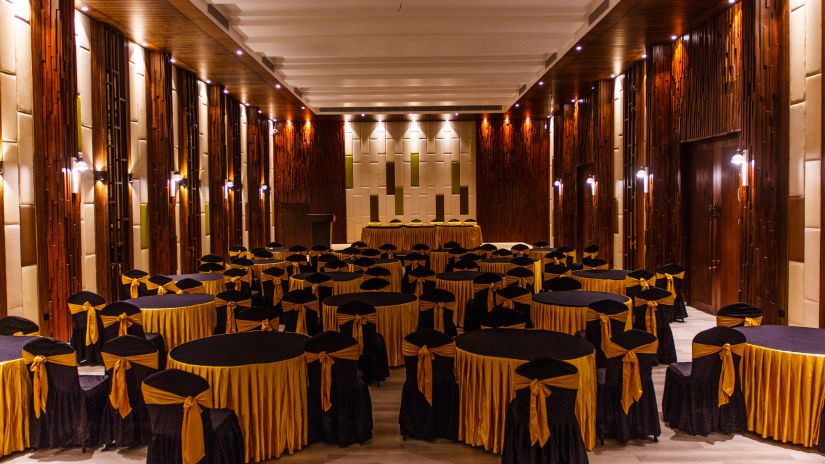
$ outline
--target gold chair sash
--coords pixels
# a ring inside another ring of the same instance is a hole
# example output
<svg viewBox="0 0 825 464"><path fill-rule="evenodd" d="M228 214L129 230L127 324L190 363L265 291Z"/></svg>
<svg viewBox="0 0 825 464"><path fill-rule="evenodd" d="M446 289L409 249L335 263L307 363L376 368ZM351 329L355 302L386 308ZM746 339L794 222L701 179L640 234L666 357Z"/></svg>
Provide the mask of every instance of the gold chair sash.
<svg viewBox="0 0 825 464"><path fill-rule="evenodd" d="M316 298L320 298L319 292L319 288L323 287L326 288L332 288L334 285L334 281L330 280L320 283L312 283L305 281L305 285L308 285L311 292Z"/></svg>
<svg viewBox="0 0 825 464"><path fill-rule="evenodd" d="M145 284L148 290L156 290L158 295L164 295L168 293L173 293L178 294L183 292L177 287L176 282L172 281L166 283L162 285L156 284L146 279Z"/></svg>
<svg viewBox="0 0 825 464"><path fill-rule="evenodd" d="M317 361L320 363L321 373L321 386L320 391L323 411L327 411L332 407L331 396L332 374L332 367L335 363L335 359L341 359L357 361L360 356L358 344L330 353L323 351L319 353L305 352L304 355L307 364Z"/></svg>
<svg viewBox="0 0 825 464"><path fill-rule="evenodd" d="M128 316L126 313L122 313L116 316L101 315L102 324L105 329L116 323L119 323L118 332L118 336L123 336L128 334L128 328L134 325L142 325L142 312L138 312Z"/></svg>
<svg viewBox="0 0 825 464"><path fill-rule="evenodd" d="M205 448L203 426L201 415L201 406L212 408L212 397L210 389L205 390L196 396L184 397L143 383L142 388L145 404L172 405L183 404L183 419L181 428L182 464L195 464L205 457Z"/></svg>
<svg viewBox="0 0 825 464"><path fill-rule="evenodd" d="M262 284L265 282L273 282L273 305L279 303L282 299L284 294L283 289L281 282L288 279L290 277L285 273L279 277L272 276L262 271L261 275L260 280Z"/></svg>
<svg viewBox="0 0 825 464"><path fill-rule="evenodd" d="M532 296L529 292L522 295L514 298L507 298L499 294L496 294L495 299L495 303L507 309L515 309L515 304L531 305L532 300Z"/></svg>
<svg viewBox="0 0 825 464"><path fill-rule="evenodd" d="M622 397L621 401L624 412L627 414L631 406L640 399L643 394L643 387L641 381L641 375L638 361L637 354L656 354L658 349L658 340L645 345L640 346L634 349L628 350L609 339L603 344L605 357L610 358L623 357L622 382Z"/></svg>
<svg viewBox="0 0 825 464"><path fill-rule="evenodd" d="M482 325L480 327L481 329L488 330L496 328L505 329L525 329L526 327L526 323L518 323L516 324L508 325L504 326L494 327Z"/></svg>
<svg viewBox="0 0 825 464"><path fill-rule="evenodd" d="M363 353L364 342L363 331L363 326L368 323L376 325L378 319L377 312L374 313L350 315L351 314L344 314L338 313L336 316L337 323L340 331L340 327L345 324L351 322L353 323L352 328L352 335L358 343L359 354Z"/></svg>
<svg viewBox="0 0 825 464"><path fill-rule="evenodd" d="M178 294L192 294L205 293L205 286L202 282L198 285L193 287L183 289L177 288L179 289L175 292Z"/></svg>
<svg viewBox="0 0 825 464"><path fill-rule="evenodd" d="M505 277L505 285L509 286L515 283L519 287L524 289L528 289L528 284L534 281L534 276L524 277L518 277L507 275Z"/></svg>
<svg viewBox="0 0 825 464"><path fill-rule="evenodd" d="M571 259L572 259L573 262L576 262L577 260L576 258L577 254L575 250L571 250L573 251L564 252L565 256L566 256Z"/></svg>
<svg viewBox="0 0 825 464"><path fill-rule="evenodd" d="M625 324L624 331L632 330L632 322L631 311L629 310L610 315L599 312L588 308L586 315L586 321L589 322L598 320L600 323L600 327L602 344L601 348L604 353L605 349L605 343L612 339L612 327L611 320L615 320Z"/></svg>
<svg viewBox="0 0 825 464"><path fill-rule="evenodd" d="M729 403L730 396L734 393L736 382L736 373L733 356L734 354L741 357L744 353L745 343L735 344L726 343L722 346L700 344L694 342L692 345L692 354L693 358L697 358L712 355L718 353L721 359L722 367L719 380L718 395L718 406L722 406Z"/></svg>
<svg viewBox="0 0 825 464"><path fill-rule="evenodd" d="M666 304L672 304L676 296L675 279L684 279L685 271L675 274L665 273L661 273L657 272L655 276L656 280L662 279L666 279L667 283L666 286L666 290L670 293L671 297L666 301L662 300Z"/></svg>
<svg viewBox="0 0 825 464"><path fill-rule="evenodd" d="M429 276L419 277L408 274L409 282L415 285L414 293L416 297L420 297L423 293L424 282L435 282L435 275Z"/></svg>
<svg viewBox="0 0 825 464"><path fill-rule="evenodd" d="M140 283L144 282L149 276L145 276L140 278L133 278L123 275L121 277L121 283L124 285L129 285L130 289L130 299L138 298L139 294L139 287Z"/></svg>
<svg viewBox="0 0 825 464"><path fill-rule="evenodd" d="M29 369L33 374L33 405L36 418L40 418L41 414L46 412L49 387L48 382L48 374L45 364L50 363L65 366L77 366L77 356L75 352L65 354L49 356L39 355L35 355L23 349L22 356L25 363L29 365Z"/></svg>
<svg viewBox="0 0 825 464"><path fill-rule="evenodd" d="M226 306L226 333L235 333L237 330L237 325L235 317L235 312L238 307L242 307L246 308L251 307L251 299L247 299L238 301L227 301L220 298L216 297L215 302L216 307L221 306Z"/></svg>
<svg viewBox="0 0 825 464"><path fill-rule="evenodd" d="M444 324L444 314L443 316L444 309L455 311L455 302L435 302L420 300L419 303L419 310L424 311L433 310L433 329L439 332L445 333Z"/></svg>
<svg viewBox="0 0 825 464"><path fill-rule="evenodd" d="M24 333L21 331L16 332L11 335L13 336L38 336L40 335L39 331L40 330L29 333Z"/></svg>
<svg viewBox="0 0 825 464"><path fill-rule="evenodd" d="M449 343L438 347L430 348L426 345L419 347L405 339L402 344L402 354L405 356L418 356L416 380L418 389L425 397L428 404L432 405L432 363L436 355L444 357L454 358L456 348L454 342Z"/></svg>
<svg viewBox="0 0 825 464"><path fill-rule="evenodd" d="M648 279L628 277L625 278L625 288L630 288L638 286L641 287L641 290L646 290L655 284L655 277Z"/></svg>
<svg viewBox="0 0 825 464"><path fill-rule="evenodd" d="M278 331L280 323L279 318L265 319L261 321L238 319L234 319L237 327L237 332L246 332L258 329L262 331Z"/></svg>
<svg viewBox="0 0 825 464"><path fill-rule="evenodd" d="M609 269L609 263L605 263L600 265L596 266L583 265L583 269L586 270L605 270Z"/></svg>
<svg viewBox="0 0 825 464"><path fill-rule="evenodd" d="M568 269L565 272L558 274L547 272L544 273L545 278L548 279L559 277L571 277L572 275L572 270Z"/></svg>
<svg viewBox="0 0 825 464"><path fill-rule="evenodd" d="M308 335L308 331L306 325L306 311L309 310L319 313L319 306L318 299L304 303L295 303L284 301L282 301L283 312L298 311L295 332L304 335Z"/></svg>
<svg viewBox="0 0 825 464"><path fill-rule="evenodd" d="M653 335L658 337L657 315L658 309L660 303L656 301L650 301L638 298L636 299L637 306L646 306L647 310L645 313L645 331Z"/></svg>
<svg viewBox="0 0 825 464"><path fill-rule="evenodd" d="M529 424L531 445L538 444L543 447L551 435L549 428L549 418L547 414L547 399L551 396L552 392L548 387L554 387L574 390L578 390L579 377L577 373L540 380L538 379L530 379L514 373L514 390L518 390L526 388L530 388L530 420Z"/></svg>
<svg viewBox="0 0 825 464"><path fill-rule="evenodd" d="M82 312L86 312L86 323L85 346L96 344L99 338L97 316L97 312L104 308L106 304L97 305L95 306L87 301L82 304L67 303L71 314L77 314Z"/></svg>
<svg viewBox="0 0 825 464"><path fill-rule="evenodd" d="M130 414L132 410L129 398L126 380L126 371L132 368L132 363L137 364L154 369L158 369L158 351L150 353L127 356L118 356L114 354L103 352L102 355L104 365L106 370L112 369L111 384L111 388L109 396L109 401L112 407L119 412L120 416L124 418Z"/></svg>
<svg viewBox="0 0 825 464"><path fill-rule="evenodd" d="M248 272L241 276L228 276L224 274L224 282L233 284L234 288L237 289L237 285L241 282L245 282L251 284L250 273Z"/></svg>
<svg viewBox="0 0 825 464"><path fill-rule="evenodd" d="M499 282L492 282L494 283L473 284L473 294L475 294L486 289L487 291L487 300L486 307L488 313L495 305L495 298L496 290L499 286Z"/></svg>
<svg viewBox="0 0 825 464"><path fill-rule="evenodd" d="M742 317L720 316L716 316L716 320L717 326L722 327L736 327L742 325L745 327L756 327L761 325L762 320L762 316L750 317Z"/></svg>
<svg viewBox="0 0 825 464"><path fill-rule="evenodd" d="M596 252L583 252L583 259L596 259L598 256L599 252L598 251Z"/></svg>

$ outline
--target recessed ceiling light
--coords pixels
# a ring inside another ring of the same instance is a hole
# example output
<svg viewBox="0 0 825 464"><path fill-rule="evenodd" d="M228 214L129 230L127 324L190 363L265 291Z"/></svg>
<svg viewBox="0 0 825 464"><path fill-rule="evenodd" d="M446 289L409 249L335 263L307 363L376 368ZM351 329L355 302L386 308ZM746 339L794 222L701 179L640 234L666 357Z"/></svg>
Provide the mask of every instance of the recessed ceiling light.
<svg viewBox="0 0 825 464"><path fill-rule="evenodd" d="M305 106L302 105L301 108L303 110L305 110Z"/></svg>
<svg viewBox="0 0 825 464"><path fill-rule="evenodd" d="M362 118L366 116L365 115L364 113L360 113L362 114L360 115Z"/></svg>
<svg viewBox="0 0 825 464"><path fill-rule="evenodd" d="M616 77L616 73L611 73L610 76L611 78L615 78Z"/></svg>
<svg viewBox="0 0 825 464"><path fill-rule="evenodd" d="M169 60L170 63L176 63L176 59L174 57L170 57Z"/></svg>
<svg viewBox="0 0 825 464"><path fill-rule="evenodd" d="M576 103L576 99L574 97L571 101L571 103Z"/></svg>
<svg viewBox="0 0 825 464"><path fill-rule="evenodd" d="M575 48L576 51L581 51L583 47L580 45L576 45Z"/></svg>
<svg viewBox="0 0 825 464"><path fill-rule="evenodd" d="M262 114L262 110L258 109L257 112L258 114Z"/></svg>
<svg viewBox="0 0 825 464"><path fill-rule="evenodd" d="M80 9L81 9L82 12L87 12L89 11L89 7L85 5L82 5Z"/></svg>
<svg viewBox="0 0 825 464"><path fill-rule="evenodd" d="M516 103L515 106L516 108L520 107L520 103Z"/></svg>
<svg viewBox="0 0 825 464"><path fill-rule="evenodd" d="M276 84L275 87L277 89L281 89L282 87L282 85L280 84Z"/></svg>
<svg viewBox="0 0 825 464"><path fill-rule="evenodd" d="M210 84L213 82L209 79L205 79L204 83L205 82L206 84Z"/></svg>
<svg viewBox="0 0 825 464"><path fill-rule="evenodd" d="M149 44L147 42L143 41L141 41L140 44L142 47L147 48L149 47Z"/></svg>
<svg viewBox="0 0 825 464"><path fill-rule="evenodd" d="M224 88L223 91L224 94L229 94L229 90L228 88Z"/></svg>
<svg viewBox="0 0 825 464"><path fill-rule="evenodd" d="M730 4L733 4L737 1L735 0L728 0L729 5Z"/></svg>
<svg viewBox="0 0 825 464"><path fill-rule="evenodd" d="M454 116L459 116L459 114L457 111L455 114L454 112Z"/></svg>
<svg viewBox="0 0 825 464"><path fill-rule="evenodd" d="M648 56L647 53L644 53L641 55L642 59L647 59Z"/></svg>
<svg viewBox="0 0 825 464"><path fill-rule="evenodd" d="M543 81L539 81L538 84L539 86L543 86L544 84L544 82Z"/></svg>
<svg viewBox="0 0 825 464"><path fill-rule="evenodd" d="M678 37L679 36L675 35L676 34L670 36L671 41L675 41Z"/></svg>
<svg viewBox="0 0 825 464"><path fill-rule="evenodd" d="M251 105L249 104L251 103L247 102L242 103L244 104L244 106L248 107Z"/></svg>
<svg viewBox="0 0 825 464"><path fill-rule="evenodd" d="M235 54L238 56L242 56L244 52L242 51L244 50L239 49L235 51Z"/></svg>

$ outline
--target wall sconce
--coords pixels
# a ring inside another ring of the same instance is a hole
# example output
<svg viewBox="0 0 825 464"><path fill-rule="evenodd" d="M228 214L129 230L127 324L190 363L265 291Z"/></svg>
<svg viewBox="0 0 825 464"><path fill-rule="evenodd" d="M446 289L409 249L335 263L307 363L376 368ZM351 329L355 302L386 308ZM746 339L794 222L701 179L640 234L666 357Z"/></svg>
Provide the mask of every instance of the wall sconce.
<svg viewBox="0 0 825 464"><path fill-rule="evenodd" d="M89 169L89 165L83 160L83 156L81 152L78 152L77 156L73 158L73 170L80 172L84 172Z"/></svg>
<svg viewBox="0 0 825 464"><path fill-rule="evenodd" d="M590 185L592 195L595 196L596 192L596 185L597 183L595 178L592 174L586 178L586 184Z"/></svg>
<svg viewBox="0 0 825 464"><path fill-rule="evenodd" d="M648 194L649 188L649 182L648 167L643 167L636 172L636 178L643 180L643 192Z"/></svg>
<svg viewBox="0 0 825 464"><path fill-rule="evenodd" d="M259 189L261 194L264 194L268 189L269 188L267 184L262 184Z"/></svg>
<svg viewBox="0 0 825 464"><path fill-rule="evenodd" d="M749 164L748 155L748 151L744 150L738 149L736 153L732 156L731 161L732 164L738 166L740 170L740 183L741 187L747 187L749 184L749 174L748 170Z"/></svg>
<svg viewBox="0 0 825 464"><path fill-rule="evenodd" d="M94 178L96 182L107 182L108 178L108 172L104 170L100 170L102 171L94 171Z"/></svg>
<svg viewBox="0 0 825 464"><path fill-rule="evenodd" d="M228 198L228 192L234 188L234 183L232 180L226 179L224 185L224 192L225 198Z"/></svg>
<svg viewBox="0 0 825 464"><path fill-rule="evenodd" d="M178 184L183 182L183 176L177 171L171 171L170 176L170 197L175 197Z"/></svg>

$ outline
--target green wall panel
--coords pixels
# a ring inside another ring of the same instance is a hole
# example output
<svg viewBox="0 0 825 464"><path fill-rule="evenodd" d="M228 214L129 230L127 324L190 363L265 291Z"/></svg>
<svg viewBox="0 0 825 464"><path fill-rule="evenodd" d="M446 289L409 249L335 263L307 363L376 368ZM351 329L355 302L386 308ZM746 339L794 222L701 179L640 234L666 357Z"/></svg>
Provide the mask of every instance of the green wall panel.
<svg viewBox="0 0 825 464"><path fill-rule="evenodd" d="M207 236L211 235L210 220L210 214L209 203L204 203L203 208L204 208L205 220L205 235Z"/></svg>
<svg viewBox="0 0 825 464"><path fill-rule="evenodd" d="M395 188L395 215L404 215L404 193L403 186L397 185Z"/></svg>
<svg viewBox="0 0 825 464"><path fill-rule="evenodd" d="M419 187L419 166L420 158L419 153L411 153L411 186L414 187Z"/></svg>
<svg viewBox="0 0 825 464"><path fill-rule="evenodd" d="M353 189L353 155L345 155L345 189Z"/></svg>
<svg viewBox="0 0 825 464"><path fill-rule="evenodd" d="M140 203L140 243L141 249L148 249L150 240L149 233L149 227L148 204L146 203Z"/></svg>
<svg viewBox="0 0 825 464"><path fill-rule="evenodd" d="M460 184L460 161L451 161L451 176L452 194L460 194L461 185Z"/></svg>

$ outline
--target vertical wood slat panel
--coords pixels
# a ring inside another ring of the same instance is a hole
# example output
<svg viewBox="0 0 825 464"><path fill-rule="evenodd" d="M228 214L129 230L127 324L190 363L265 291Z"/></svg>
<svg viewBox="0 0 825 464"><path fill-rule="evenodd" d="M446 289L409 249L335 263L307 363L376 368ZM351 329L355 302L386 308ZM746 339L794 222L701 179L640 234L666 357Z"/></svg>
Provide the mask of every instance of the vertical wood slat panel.
<svg viewBox="0 0 825 464"><path fill-rule="evenodd" d="M226 155L228 172L227 176L234 184L234 188L228 191L228 201L227 216L229 221L228 226L228 242L230 246L243 244L243 220L241 160L241 109L240 102L230 95L225 95L226 119Z"/></svg>
<svg viewBox="0 0 825 464"><path fill-rule="evenodd" d="M180 268L182 273L190 273L197 272L201 250L200 199L199 94L197 77L181 68L176 69L178 105L179 150L178 171L186 180L185 185L179 189L180 207L179 219L180 227Z"/></svg>
<svg viewBox="0 0 825 464"><path fill-rule="evenodd" d="M147 136L148 196L148 205L150 236L149 254L150 258L150 274L174 274L177 270L176 238L174 202L170 198L170 174L175 168L173 159L172 102L172 67L169 61L169 56L166 52L146 49L146 104L148 128Z"/></svg>
<svg viewBox="0 0 825 464"><path fill-rule="evenodd" d="M80 223L79 198L73 198L70 173L72 158L79 150L76 98L77 94L74 19L74 3L69 0L32 0L31 13L34 141L34 181L37 233L38 294L42 331L62 340L68 340L71 329L71 318L67 305L68 296L82 287L80 250ZM45 313L49 313L48 323L43 325Z"/></svg>
<svg viewBox="0 0 825 464"><path fill-rule="evenodd" d="M250 248L262 247L266 245L265 217L264 219L265 207L264 200L265 196L260 189L264 181L264 158L269 154L264 152L265 146L267 119L253 111L248 111L247 122L247 193L249 242Z"/></svg>
<svg viewBox="0 0 825 464"><path fill-rule="evenodd" d="M209 210L211 253L227 258L228 244L228 211L227 194L225 190L225 182L229 177L227 173L226 124L226 100L220 86L210 85L208 89L208 158L210 178L209 187L210 211Z"/></svg>

